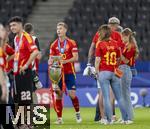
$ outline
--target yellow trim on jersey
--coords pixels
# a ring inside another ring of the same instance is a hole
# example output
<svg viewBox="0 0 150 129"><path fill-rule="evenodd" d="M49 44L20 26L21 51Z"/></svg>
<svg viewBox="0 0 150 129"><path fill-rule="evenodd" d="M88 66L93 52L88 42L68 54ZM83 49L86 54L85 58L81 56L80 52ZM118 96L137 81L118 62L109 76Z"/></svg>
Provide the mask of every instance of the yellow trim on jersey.
<svg viewBox="0 0 150 129"><path fill-rule="evenodd" d="M128 65L132 65L133 63L133 57L131 57L130 60L130 64Z"/></svg>
<svg viewBox="0 0 150 129"><path fill-rule="evenodd" d="M76 80L76 76L75 69L73 63L71 63L71 66L73 73L75 77Z"/></svg>
<svg viewBox="0 0 150 129"><path fill-rule="evenodd" d="M0 46L0 55L2 58L3 54L3 50Z"/></svg>
<svg viewBox="0 0 150 129"><path fill-rule="evenodd" d="M24 35L29 43L30 45L33 41L33 40L31 36L26 32L24 32Z"/></svg>

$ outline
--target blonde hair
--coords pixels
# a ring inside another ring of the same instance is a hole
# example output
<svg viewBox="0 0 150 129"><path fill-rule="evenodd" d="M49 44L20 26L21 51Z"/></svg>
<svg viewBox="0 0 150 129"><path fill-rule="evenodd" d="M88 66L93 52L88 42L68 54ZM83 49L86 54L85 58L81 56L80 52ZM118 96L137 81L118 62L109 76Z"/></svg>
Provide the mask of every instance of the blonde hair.
<svg viewBox="0 0 150 129"><path fill-rule="evenodd" d="M68 30L68 25L64 22L59 22L58 21L57 26L62 26Z"/></svg>
<svg viewBox="0 0 150 129"><path fill-rule="evenodd" d="M136 32L133 32L130 28L126 28L122 31L122 35L129 36L129 41L127 45L127 50L129 51L131 48L132 47L134 46L135 48L135 58L137 58L139 54L139 50L137 44L137 42L135 38L136 34Z"/></svg>
<svg viewBox="0 0 150 129"><path fill-rule="evenodd" d="M111 34L111 30L109 26L105 24L103 25L102 25L98 28L98 32L100 36L99 36L101 41L105 40L103 41L108 40L109 40ZM103 37L102 38L102 33L104 33Z"/></svg>

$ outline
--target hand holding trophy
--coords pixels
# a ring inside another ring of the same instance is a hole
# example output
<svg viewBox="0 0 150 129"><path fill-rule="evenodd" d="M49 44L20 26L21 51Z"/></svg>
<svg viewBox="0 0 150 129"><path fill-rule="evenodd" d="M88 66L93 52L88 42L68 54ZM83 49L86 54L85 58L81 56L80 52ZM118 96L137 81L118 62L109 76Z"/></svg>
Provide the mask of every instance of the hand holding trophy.
<svg viewBox="0 0 150 129"><path fill-rule="evenodd" d="M59 90L58 84L62 76L62 72L61 59L63 57L59 56L51 56L50 61L51 59L51 63L49 69L49 77L52 83L52 87L54 91Z"/></svg>

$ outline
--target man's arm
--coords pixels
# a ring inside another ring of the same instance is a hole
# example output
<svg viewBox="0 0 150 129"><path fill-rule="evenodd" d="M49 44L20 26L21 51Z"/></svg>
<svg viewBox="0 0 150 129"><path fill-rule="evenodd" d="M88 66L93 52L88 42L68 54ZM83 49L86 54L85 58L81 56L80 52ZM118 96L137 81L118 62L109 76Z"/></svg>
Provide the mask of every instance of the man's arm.
<svg viewBox="0 0 150 129"><path fill-rule="evenodd" d="M88 64L91 64L92 62L93 56L94 58L95 48L95 43L92 42L92 43L89 50L88 57Z"/></svg>
<svg viewBox="0 0 150 129"><path fill-rule="evenodd" d="M101 59L100 57L96 57L95 60L95 70L97 74L99 71L99 67Z"/></svg>
<svg viewBox="0 0 150 129"><path fill-rule="evenodd" d="M7 99L7 92L6 79L4 75L4 72L0 66L0 84L2 91L2 93L1 100L6 101Z"/></svg>
<svg viewBox="0 0 150 129"><path fill-rule="evenodd" d="M73 57L67 60L62 60L61 63L64 64L74 62L78 61L78 52L73 52L72 55L73 53Z"/></svg>
<svg viewBox="0 0 150 129"><path fill-rule="evenodd" d="M24 69L25 71L32 62L33 61L34 61L37 56L38 56L39 52L37 49L33 51L30 56L28 60L24 66L20 68L20 72L24 72Z"/></svg>
<svg viewBox="0 0 150 129"><path fill-rule="evenodd" d="M5 83L4 84L5 81L4 72L0 66L0 84L2 87Z"/></svg>
<svg viewBox="0 0 150 129"><path fill-rule="evenodd" d="M38 38L36 38L35 41L35 43L39 51L39 53L37 57L38 61L39 60L42 58L41 49L40 51L40 46Z"/></svg>

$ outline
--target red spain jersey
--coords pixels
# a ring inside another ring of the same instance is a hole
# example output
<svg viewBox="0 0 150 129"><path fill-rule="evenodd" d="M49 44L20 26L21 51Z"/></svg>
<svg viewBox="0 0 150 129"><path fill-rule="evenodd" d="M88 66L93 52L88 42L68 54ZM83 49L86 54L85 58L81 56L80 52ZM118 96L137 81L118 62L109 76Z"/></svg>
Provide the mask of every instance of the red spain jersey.
<svg viewBox="0 0 150 129"><path fill-rule="evenodd" d="M50 49L50 55L48 56L62 56L63 60L67 60L73 57L73 53L79 52L78 51L77 45L75 41L69 38L67 38L66 41L66 48L63 55L62 53L61 55L61 53L58 46L58 39L57 39L51 44ZM73 74L71 73L75 74L74 63L65 63L67 64L63 64L64 69L64 73L67 74ZM64 42L60 42L60 46L61 48L64 47Z"/></svg>
<svg viewBox="0 0 150 129"><path fill-rule="evenodd" d="M6 61L6 57L4 52L1 46L0 48L0 66L5 72Z"/></svg>
<svg viewBox="0 0 150 129"><path fill-rule="evenodd" d="M5 72L9 72L13 67L13 59L9 62L6 61L7 56L10 56L14 54L14 51L12 47L7 44L6 43L3 49L1 47L0 50L0 66L2 67Z"/></svg>
<svg viewBox="0 0 150 129"><path fill-rule="evenodd" d="M24 66L28 60L30 56L33 51L37 50L37 47L34 42L31 35L26 32L23 32L22 41L20 44L19 49L19 53L18 66L18 70L17 74L19 71L21 66ZM20 36L19 38L16 34L15 40L17 40L13 42L16 42L15 48L16 50L16 45L19 45L20 39L21 41ZM32 69L32 65L30 63L29 68Z"/></svg>
<svg viewBox="0 0 150 129"><path fill-rule="evenodd" d="M16 52L14 50L10 45L6 44L5 45L4 49L6 56L8 56L6 55L10 56L14 54ZM13 59L12 59L8 62L6 62L6 64L5 68L6 72L8 72L12 70L13 68Z"/></svg>
<svg viewBox="0 0 150 129"><path fill-rule="evenodd" d="M112 40L106 41L108 42L104 41L98 42L98 44L96 50L95 56L98 57L102 58L101 59L101 60L99 68L100 71L109 71L114 72L114 70L117 66L117 60L120 56L120 49L118 47L117 41L110 39Z"/></svg>
<svg viewBox="0 0 150 129"><path fill-rule="evenodd" d="M134 45L132 45L131 48L127 48L126 46L123 52L123 56L129 60L128 66L129 65L130 66L134 66L135 64L135 58L134 58L136 51L136 49ZM125 64L123 61L121 64Z"/></svg>
<svg viewBox="0 0 150 129"><path fill-rule="evenodd" d="M118 42L118 45L121 49L122 51L124 48L124 44L122 42L121 35L116 31L112 31L111 36L112 39ZM97 31L92 41L95 45L96 45L99 40L99 34Z"/></svg>

